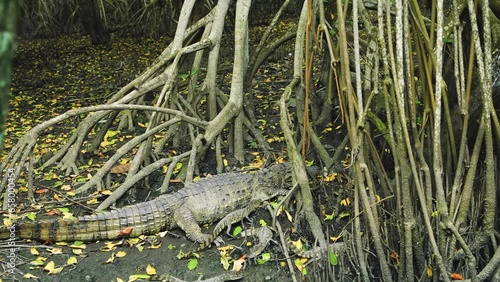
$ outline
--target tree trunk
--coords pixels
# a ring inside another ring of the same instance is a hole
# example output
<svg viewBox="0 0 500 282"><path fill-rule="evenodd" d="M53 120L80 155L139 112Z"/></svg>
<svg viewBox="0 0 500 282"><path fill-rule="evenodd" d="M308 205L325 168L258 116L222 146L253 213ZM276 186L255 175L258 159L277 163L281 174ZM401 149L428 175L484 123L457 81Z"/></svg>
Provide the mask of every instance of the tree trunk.
<svg viewBox="0 0 500 282"><path fill-rule="evenodd" d="M9 84L11 76L11 63L15 48L15 36L17 13L21 2L14 0L6 0L0 2L0 70L0 151L1 153L5 129L5 123L8 110L9 88Z"/></svg>
<svg viewBox="0 0 500 282"><path fill-rule="evenodd" d="M110 39L110 35L106 30L104 21L101 17L98 4L96 0L92 0L88 1L84 0L80 2L81 12L80 16L82 21L83 28L85 33L89 34L91 40L94 45L104 44L108 43Z"/></svg>

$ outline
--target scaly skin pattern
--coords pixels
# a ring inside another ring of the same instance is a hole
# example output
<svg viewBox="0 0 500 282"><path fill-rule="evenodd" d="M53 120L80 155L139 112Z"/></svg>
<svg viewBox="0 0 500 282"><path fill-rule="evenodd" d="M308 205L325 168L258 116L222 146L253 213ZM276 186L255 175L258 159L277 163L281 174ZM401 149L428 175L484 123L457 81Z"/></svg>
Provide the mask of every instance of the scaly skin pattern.
<svg viewBox="0 0 500 282"><path fill-rule="evenodd" d="M68 219L56 219L20 222L14 225L16 238L31 239L46 241L72 241L76 240L89 241L127 237L136 237L142 234L151 235L163 230L169 230L178 227L185 231L188 238L193 241L205 244L212 236L201 232L200 224L212 223L225 217L235 211L244 210L250 203L251 209L256 205L255 201L266 198L272 190L278 191L284 177L286 166L282 165L277 165L268 169L260 171L254 174L238 173L225 173L205 178L199 181L188 185L176 192L160 196L153 200L102 213ZM10 239L12 227L1 226L0 231L0 239ZM119 234L127 228L133 230L128 234Z"/></svg>

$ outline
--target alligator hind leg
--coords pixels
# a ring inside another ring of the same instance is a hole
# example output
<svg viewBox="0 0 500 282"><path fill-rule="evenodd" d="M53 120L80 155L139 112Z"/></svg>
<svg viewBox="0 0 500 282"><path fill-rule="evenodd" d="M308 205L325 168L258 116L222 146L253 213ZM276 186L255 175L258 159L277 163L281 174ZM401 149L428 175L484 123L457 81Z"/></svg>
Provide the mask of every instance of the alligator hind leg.
<svg viewBox="0 0 500 282"><path fill-rule="evenodd" d="M191 240L199 243L203 243L210 239L210 235L206 234L202 232L200 227L196 221L191 211L185 206L182 206L174 211L174 221L178 227L180 227L186 234L187 238Z"/></svg>

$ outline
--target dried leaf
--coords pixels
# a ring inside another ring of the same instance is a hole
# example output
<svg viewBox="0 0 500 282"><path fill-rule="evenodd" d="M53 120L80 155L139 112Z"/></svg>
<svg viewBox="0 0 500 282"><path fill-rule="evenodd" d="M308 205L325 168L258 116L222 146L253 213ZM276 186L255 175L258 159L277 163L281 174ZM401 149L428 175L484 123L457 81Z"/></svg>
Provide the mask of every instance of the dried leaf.
<svg viewBox="0 0 500 282"><path fill-rule="evenodd" d="M120 251L116 253L116 257L121 258L127 255L128 254L124 251Z"/></svg>
<svg viewBox="0 0 500 282"><path fill-rule="evenodd" d="M131 163L124 163L126 164L121 164L117 165L112 168L111 168L110 172L113 174L126 174L129 170Z"/></svg>
<svg viewBox="0 0 500 282"><path fill-rule="evenodd" d="M126 227L121 230L120 231L118 236L121 237L131 235L129 234L133 231L133 227L129 227L131 226L127 227Z"/></svg>
<svg viewBox="0 0 500 282"><path fill-rule="evenodd" d="M239 272L243 267L246 260L247 255L246 254L244 255L238 259L239 260L234 261L232 271Z"/></svg>
<svg viewBox="0 0 500 282"><path fill-rule="evenodd" d="M40 278L36 276L29 273L25 273L27 274L23 275L23 278L30 279L38 279Z"/></svg>
<svg viewBox="0 0 500 282"><path fill-rule="evenodd" d="M73 265L78 263L76 262L78 262L76 257L72 256L73 257L69 257L67 261L68 266L69 265Z"/></svg>
<svg viewBox="0 0 500 282"><path fill-rule="evenodd" d="M112 253L110 258L105 262L108 263L112 263L114 261L115 255L116 254Z"/></svg>
<svg viewBox="0 0 500 282"><path fill-rule="evenodd" d="M154 267L149 264L148 264L146 269L146 273L150 275L155 275L156 273L156 271Z"/></svg>
<svg viewBox="0 0 500 282"><path fill-rule="evenodd" d="M38 256L39 254L39 253L35 247L31 247L30 252L32 255Z"/></svg>

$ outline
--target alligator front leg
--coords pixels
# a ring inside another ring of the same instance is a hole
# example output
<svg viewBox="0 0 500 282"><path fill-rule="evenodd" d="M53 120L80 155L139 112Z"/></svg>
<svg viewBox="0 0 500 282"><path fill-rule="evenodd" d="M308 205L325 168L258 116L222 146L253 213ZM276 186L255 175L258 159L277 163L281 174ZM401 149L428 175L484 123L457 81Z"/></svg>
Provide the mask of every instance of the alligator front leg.
<svg viewBox="0 0 500 282"><path fill-rule="evenodd" d="M174 211L174 221L178 227L182 229L186 234L187 238L195 242L202 243L206 241L210 238L210 235L206 234L202 232L200 227L196 221L193 214L189 209L189 208L184 205Z"/></svg>
<svg viewBox="0 0 500 282"><path fill-rule="evenodd" d="M214 228L212 232L200 245L195 251L196 252L201 251L213 242L217 237L223 229L228 228L233 224L242 220L255 210L263 203L259 200L252 200L247 206L241 209L236 210L228 214L222 219L218 223Z"/></svg>

